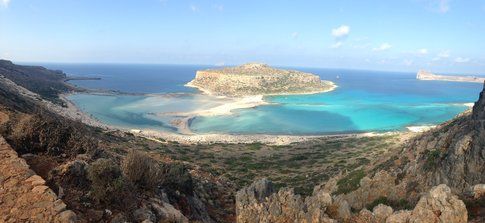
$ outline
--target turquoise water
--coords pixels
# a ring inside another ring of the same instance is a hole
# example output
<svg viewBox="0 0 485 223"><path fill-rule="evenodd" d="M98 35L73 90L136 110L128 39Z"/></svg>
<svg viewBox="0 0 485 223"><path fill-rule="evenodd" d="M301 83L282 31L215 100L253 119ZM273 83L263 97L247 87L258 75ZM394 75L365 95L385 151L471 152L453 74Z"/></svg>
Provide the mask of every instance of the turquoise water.
<svg viewBox="0 0 485 223"><path fill-rule="evenodd" d="M448 120L467 109L464 103L474 102L482 88L482 84L432 81L417 81L414 73L405 73L347 70L300 68L294 68L320 75L324 79L334 81L339 87L334 91L322 94L266 97L265 100L272 104L254 108L235 110L232 115L205 117L197 117L192 121L191 128L196 133L236 133L299 134L325 134L353 132L402 130L407 126L420 125L433 125ZM47 67L63 70L72 75L89 75L98 74L102 75L103 81L77 81L76 84L91 88L102 88L141 93L159 93L151 96L131 96L127 95L107 96L80 94L71 96L71 100L84 110L106 123L128 128L176 131L169 125L174 115L166 115L172 112L185 112L213 107L221 102L195 93L194 89L183 87L183 84L192 79L196 70L207 68L202 66L148 65L90 65L56 65L52 64ZM167 94L181 91L181 94Z"/></svg>

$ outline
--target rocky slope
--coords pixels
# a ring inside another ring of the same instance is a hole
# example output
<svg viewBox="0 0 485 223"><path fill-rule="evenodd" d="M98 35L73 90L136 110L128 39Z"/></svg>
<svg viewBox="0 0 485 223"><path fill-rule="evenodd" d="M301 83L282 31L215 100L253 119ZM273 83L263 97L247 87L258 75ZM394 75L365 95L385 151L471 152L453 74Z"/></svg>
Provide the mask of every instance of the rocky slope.
<svg viewBox="0 0 485 223"><path fill-rule="evenodd" d="M456 118L410 140L404 145L399 156L393 157L381 165L351 172L332 179L314 189L313 195L304 199L294 194L292 189L285 188L276 193L270 183L264 180L238 191L236 201L237 218L239 222L396 222L467 222L469 216L473 221L478 222L485 220L485 141L485 85L479 99L475 104L472 111L466 112Z"/></svg>
<svg viewBox="0 0 485 223"><path fill-rule="evenodd" d="M373 222L377 223L382 222L394 223L403 222L432 222L455 223L467 222L468 219L465 205L457 196L452 194L450 188L443 184L434 187L427 193L422 195L415 207L411 210L401 210L395 211L392 207L383 204L379 204L370 210L364 208L353 214L352 209L346 200L339 197L333 196L323 190L316 190L312 196L303 198L299 195L295 195L292 189L288 188L281 189L276 194L271 183L264 179L258 181L238 192L236 198L237 222L243 223L262 222L311 222L334 223L338 222L367 223Z"/></svg>
<svg viewBox="0 0 485 223"><path fill-rule="evenodd" d="M432 80L449 81L462 82L466 82L483 83L485 80L485 78L481 77L471 76L461 76L441 75L433 74L433 73L423 70L419 70L416 77L419 80Z"/></svg>
<svg viewBox="0 0 485 223"><path fill-rule="evenodd" d="M201 71L197 71L195 79L188 83L187 86L195 87L208 94L236 97L240 96L257 95L297 94L308 94L329 91L334 89L335 85L329 81L321 81L317 75L291 70L285 70L272 68L265 64L250 63L235 67L229 67L221 69L214 69Z"/></svg>
<svg viewBox="0 0 485 223"><path fill-rule="evenodd" d="M62 214L65 209L73 211L78 221L83 222L225 222L234 221L234 202L232 185L193 164L171 159L167 154L159 153L150 154L142 147L149 141L120 131L110 131L85 125L77 121L68 119L48 109L43 98L55 101L60 98L52 98L52 94L56 95L70 90L70 86L65 84L59 72L42 68L19 66L9 63L1 62L0 67L0 109L0 138L6 138L1 144L12 149L11 153L19 156L9 156L7 160L18 159L14 162L2 162L0 178L0 222L21 221L24 217L22 211L29 215L35 212L38 216L27 216L34 220L46 217L41 222L48 222L60 217L68 217L72 215ZM30 196L30 192L42 192L28 200L17 200L21 206L17 207L12 202L12 196ZM30 84L25 84L24 79L6 78L19 75L33 76ZM129 155L139 150L136 162L130 162ZM34 174L31 169L39 176L34 183L26 179ZM24 168L21 173L13 172L17 166ZM45 186L37 184L45 180ZM37 200L40 202L35 204L28 204ZM39 89L52 89L47 92ZM43 191L50 196L43 196ZM63 207L62 202L68 206Z"/></svg>

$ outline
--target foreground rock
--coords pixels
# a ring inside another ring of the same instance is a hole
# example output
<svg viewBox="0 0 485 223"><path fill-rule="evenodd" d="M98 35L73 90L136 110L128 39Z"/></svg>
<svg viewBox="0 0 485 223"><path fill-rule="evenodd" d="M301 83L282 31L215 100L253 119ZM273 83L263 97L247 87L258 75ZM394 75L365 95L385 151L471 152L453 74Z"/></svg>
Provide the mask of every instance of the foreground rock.
<svg viewBox="0 0 485 223"><path fill-rule="evenodd" d="M250 63L235 67L231 67L220 69L213 69L201 71L197 71L195 79L188 83L186 86L195 87L206 93L216 95L236 97L252 95L309 94L330 91L336 87L331 81L321 81L317 75L292 70L274 69L265 64Z"/></svg>
<svg viewBox="0 0 485 223"><path fill-rule="evenodd" d="M450 188L443 184L433 187L430 192L422 196L414 209L410 210L406 210L394 211L392 207L382 204L377 205L372 212L364 208L356 213L352 214L351 209L346 200L339 196L332 196L322 190L316 190L313 195L304 199L299 195L295 195L292 189L284 188L277 192L273 192L274 189L270 181L264 179L255 182L249 186L238 191L236 198L237 222L320 222L324 223L337 222L357 222L368 223L373 222L377 223L386 222L390 223L423 222L458 223L467 222L467 211L464 203L457 196L452 194Z"/></svg>
<svg viewBox="0 0 485 223"><path fill-rule="evenodd" d="M71 211L66 209L66 205L62 200L58 199L55 193L45 185L44 179L34 173L23 159L19 158L17 154L6 142L4 138L0 135L0 215L0 222L76 222L76 215Z"/></svg>

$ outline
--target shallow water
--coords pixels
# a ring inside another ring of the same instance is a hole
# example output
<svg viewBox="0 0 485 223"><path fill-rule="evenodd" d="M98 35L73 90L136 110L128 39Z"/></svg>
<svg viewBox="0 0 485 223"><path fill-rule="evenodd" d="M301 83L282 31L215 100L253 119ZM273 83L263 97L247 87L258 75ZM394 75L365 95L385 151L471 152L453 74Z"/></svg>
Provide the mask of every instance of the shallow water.
<svg viewBox="0 0 485 223"><path fill-rule="evenodd" d="M294 68L320 75L324 79L334 81L339 87L333 92L310 95L278 96L265 97L265 100L273 104L234 111L232 115L208 117L197 117L192 121L191 130L200 133L256 133L279 134L324 134L350 132L404 130L405 126L438 124L451 118L467 109L464 103L475 102L482 87L482 84L433 81L417 81L414 73L404 73L349 70ZM79 94L70 96L70 99L85 111L107 123L124 127L140 129L147 128L174 131L168 124L173 117L154 115L159 113L189 111L212 107L219 103L206 97L191 93L197 91L182 86L194 77L196 70L208 68L204 66L150 65L79 65L51 64L46 67L59 69L76 76L86 75L103 77L102 81L77 81L73 83L90 88L100 88L141 93L167 93L182 92L186 94L165 94L150 96L130 96L126 95L108 96Z"/></svg>

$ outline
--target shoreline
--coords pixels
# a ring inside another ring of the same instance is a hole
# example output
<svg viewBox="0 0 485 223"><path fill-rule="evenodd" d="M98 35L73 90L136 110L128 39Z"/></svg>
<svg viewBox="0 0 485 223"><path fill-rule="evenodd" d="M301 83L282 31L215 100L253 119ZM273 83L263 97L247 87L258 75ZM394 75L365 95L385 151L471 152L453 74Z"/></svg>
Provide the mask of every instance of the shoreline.
<svg viewBox="0 0 485 223"><path fill-rule="evenodd" d="M136 129L128 128L106 124L98 120L88 113L84 112L68 99L68 95L73 94L73 92L62 94L58 97L67 104L67 107L55 106L48 105L49 108L63 116L83 123L92 126L114 131L121 131L133 134L137 136L160 142L167 141L175 141L182 144L201 144L224 143L242 143L246 144L261 143L272 145L287 145L293 143L320 139L337 138L369 137L376 136L394 135L399 134L411 133L412 132L396 131L391 131L379 133L375 132L349 133L312 135L288 135L282 134L278 135L266 134L230 134L218 133L196 134L192 133L188 134L149 129ZM191 118L186 118L189 123Z"/></svg>
<svg viewBox="0 0 485 223"><path fill-rule="evenodd" d="M233 134L215 133L199 134L185 135L177 133L146 129L130 129L129 132L135 135L158 141L162 139L166 141L175 141L182 144L210 144L219 143L240 144L238 143L246 144L261 143L271 145L288 145L292 143L305 142L313 140L324 139L347 138L355 138L392 135L409 134L414 134L414 132L409 132L393 131L378 133L374 132L352 133L331 134L325 135L291 135L251 134Z"/></svg>
<svg viewBox="0 0 485 223"><path fill-rule="evenodd" d="M339 86L334 83L334 82L326 80L321 80L321 82L326 84L329 85L329 89L322 90L320 91L315 91L296 93L281 93L265 94L261 96L267 96L280 96L301 95L310 95L314 94L330 92L335 90ZM194 88L195 88L204 94L211 96L219 97L232 98L240 98L238 97L231 97L227 96L217 95L210 91L206 89L192 84L192 81L191 81L187 83L183 86ZM241 96L239 97L257 96L259 95L247 95L245 96Z"/></svg>
<svg viewBox="0 0 485 223"><path fill-rule="evenodd" d="M428 125L406 126L405 130L401 130L381 132L342 133L332 134L298 135L272 134L241 134L219 133L204 133L200 134L192 132L189 127L192 120L195 116L190 116L182 117L180 123L169 123L178 128L180 132L173 132L149 129L136 129L128 128L106 124L78 108L73 102L68 99L68 95L76 93L74 91L69 93L62 94L58 97L67 104L67 107L61 107L53 104L54 111L68 118L82 122L91 126L102 128L107 130L128 132L135 135L160 142L167 141L175 141L184 144L201 144L224 143L242 143L246 144L257 143L261 143L273 145L287 145L292 143L331 138L339 138L366 137L392 135L400 134L405 135L421 133L432 129L439 125ZM224 107L216 106L215 112L214 108L202 110L210 115L212 111L219 114L238 108L223 106ZM469 107L472 103L466 103ZM261 100L261 96L256 97ZM176 118L175 122L179 121Z"/></svg>

